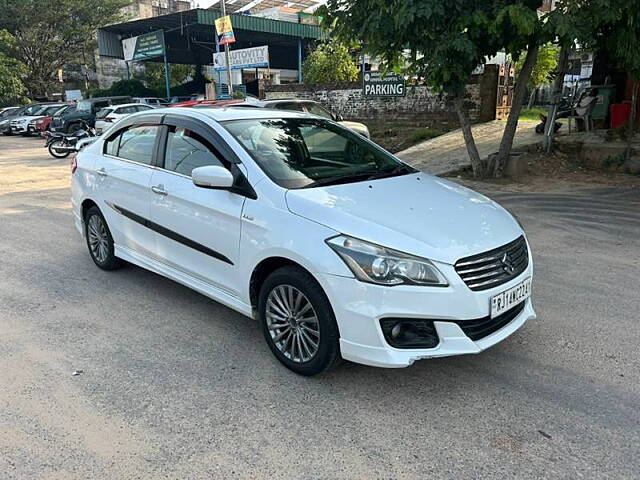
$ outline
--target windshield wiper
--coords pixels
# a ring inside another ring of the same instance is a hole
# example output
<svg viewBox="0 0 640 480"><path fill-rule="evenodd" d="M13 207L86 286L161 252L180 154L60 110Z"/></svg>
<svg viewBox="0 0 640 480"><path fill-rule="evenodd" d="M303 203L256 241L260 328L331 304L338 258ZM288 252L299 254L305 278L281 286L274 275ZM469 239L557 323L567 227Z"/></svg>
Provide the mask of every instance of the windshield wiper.
<svg viewBox="0 0 640 480"><path fill-rule="evenodd" d="M364 171L352 173L330 177L325 178L314 181L301 188L311 188L321 186L325 186L338 184L343 183L348 183L352 181L366 180L374 177L383 172L376 170L368 170Z"/></svg>
<svg viewBox="0 0 640 480"><path fill-rule="evenodd" d="M413 173L418 171L405 164L399 164L399 165L390 170L385 171L379 170L367 170L360 172L353 173L320 179L312 182L301 188L312 188L320 186L325 186L343 183L348 183L363 180L369 180L394 176L409 173Z"/></svg>

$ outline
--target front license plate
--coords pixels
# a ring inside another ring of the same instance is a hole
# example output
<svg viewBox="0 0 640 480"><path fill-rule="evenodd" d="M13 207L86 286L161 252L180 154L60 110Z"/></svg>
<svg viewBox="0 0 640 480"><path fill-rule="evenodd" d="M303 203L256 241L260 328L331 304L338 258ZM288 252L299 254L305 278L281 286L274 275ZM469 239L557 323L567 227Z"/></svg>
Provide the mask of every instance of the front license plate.
<svg viewBox="0 0 640 480"><path fill-rule="evenodd" d="M519 284L501 293L496 295L491 298L491 318L498 316L525 300L531 295L531 278L528 278Z"/></svg>

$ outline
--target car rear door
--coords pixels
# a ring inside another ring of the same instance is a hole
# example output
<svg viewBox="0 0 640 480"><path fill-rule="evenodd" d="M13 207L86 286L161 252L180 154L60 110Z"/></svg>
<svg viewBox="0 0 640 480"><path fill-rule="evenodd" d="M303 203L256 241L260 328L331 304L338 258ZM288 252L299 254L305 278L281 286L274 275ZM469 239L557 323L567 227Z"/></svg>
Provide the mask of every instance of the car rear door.
<svg viewBox="0 0 640 480"><path fill-rule="evenodd" d="M156 254L163 262L195 278L234 296L238 295L239 284L237 273L241 227L241 214L246 197L224 190L217 190L198 187L193 184L190 173L194 168L210 165L221 165L233 172L243 167L231 162L229 147L215 132L212 127L192 118L175 115L166 115L164 122L160 161L152 176L151 220L156 226L157 235Z"/></svg>
<svg viewBox="0 0 640 480"><path fill-rule="evenodd" d="M153 168L157 160L157 156L161 116L153 116L120 129L112 134L106 139L102 156L96 163L95 169L96 189L99 207L106 219L117 247L126 249L128 253L137 253L148 256L154 254L156 238L154 231L148 227L151 194L150 185Z"/></svg>

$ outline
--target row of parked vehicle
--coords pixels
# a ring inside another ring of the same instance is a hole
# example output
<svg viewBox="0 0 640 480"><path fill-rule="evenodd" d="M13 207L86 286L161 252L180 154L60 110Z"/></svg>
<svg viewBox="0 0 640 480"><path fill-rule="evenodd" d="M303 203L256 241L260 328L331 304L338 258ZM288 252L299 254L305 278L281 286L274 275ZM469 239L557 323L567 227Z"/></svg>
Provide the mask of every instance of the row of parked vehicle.
<svg viewBox="0 0 640 480"><path fill-rule="evenodd" d="M17 134L26 136L40 134L47 131L66 133L73 133L87 124L93 127L98 119L102 128L110 126L108 124L126 115L147 109L167 106L171 103L162 98L150 97L137 97L121 96L115 97L92 98L73 103L52 102L34 103L20 107L9 107L0 109L0 133L7 135ZM192 95L186 97L175 97L171 99L172 103L195 99Z"/></svg>

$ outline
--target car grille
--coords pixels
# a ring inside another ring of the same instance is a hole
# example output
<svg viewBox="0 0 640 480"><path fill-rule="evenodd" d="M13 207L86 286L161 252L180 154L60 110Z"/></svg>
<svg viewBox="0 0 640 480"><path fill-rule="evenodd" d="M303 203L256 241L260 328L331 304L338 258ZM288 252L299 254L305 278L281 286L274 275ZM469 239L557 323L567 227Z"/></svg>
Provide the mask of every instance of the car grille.
<svg viewBox="0 0 640 480"><path fill-rule="evenodd" d="M520 303L509 310L494 318L488 316L480 319L460 321L454 321L468 337L474 341L479 340L499 330L504 327L516 318L524 309L526 302L526 300Z"/></svg>
<svg viewBox="0 0 640 480"><path fill-rule="evenodd" d="M528 249L524 237L520 236L519 238L501 247L483 253L460 259L455 264L456 271L471 290L478 291L495 287L507 282L521 274L528 267Z"/></svg>

